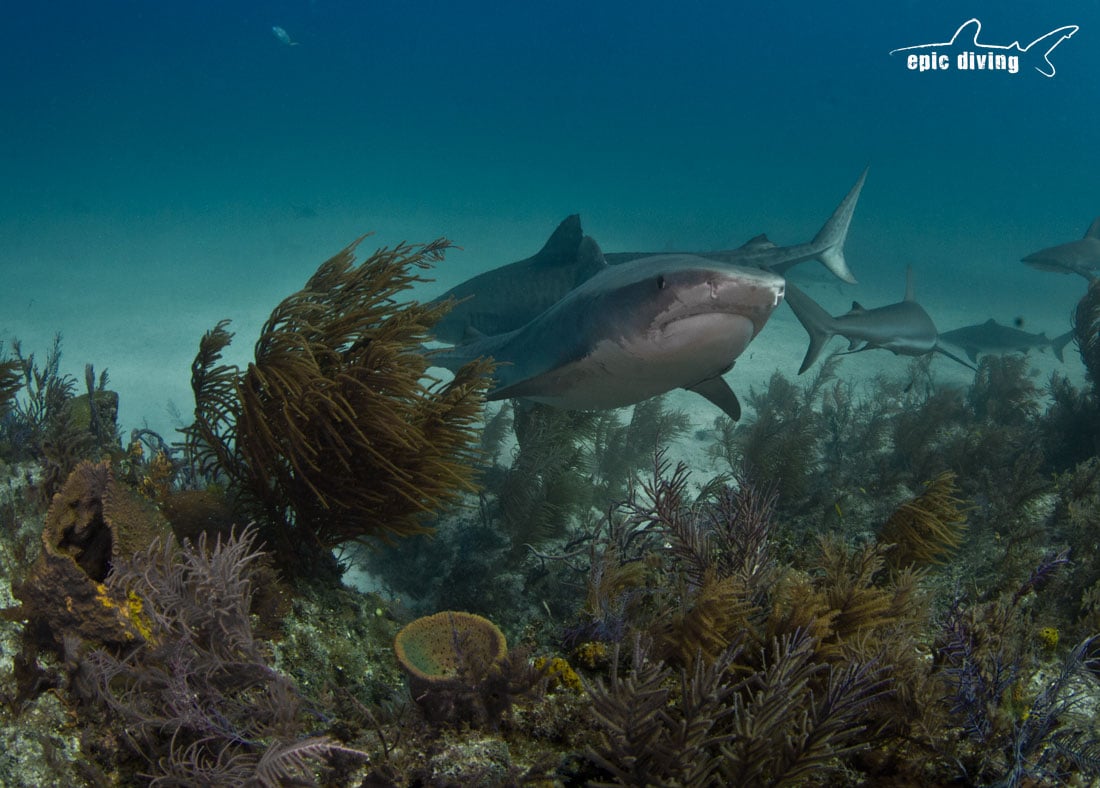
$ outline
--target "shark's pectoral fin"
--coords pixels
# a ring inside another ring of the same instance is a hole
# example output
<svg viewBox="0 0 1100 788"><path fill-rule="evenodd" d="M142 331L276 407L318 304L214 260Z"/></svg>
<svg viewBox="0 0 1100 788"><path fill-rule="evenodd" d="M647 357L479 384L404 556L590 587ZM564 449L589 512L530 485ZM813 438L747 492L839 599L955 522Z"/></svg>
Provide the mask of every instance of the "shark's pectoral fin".
<svg viewBox="0 0 1100 788"><path fill-rule="evenodd" d="M977 368L972 364L964 360L958 356L945 349L943 345L937 342L933 348L933 352L937 352L955 361L972 370L977 371Z"/></svg>
<svg viewBox="0 0 1100 788"><path fill-rule="evenodd" d="M736 395L721 376L716 376L686 388L691 391L699 394L718 407L734 421L739 420L741 415L741 407Z"/></svg>

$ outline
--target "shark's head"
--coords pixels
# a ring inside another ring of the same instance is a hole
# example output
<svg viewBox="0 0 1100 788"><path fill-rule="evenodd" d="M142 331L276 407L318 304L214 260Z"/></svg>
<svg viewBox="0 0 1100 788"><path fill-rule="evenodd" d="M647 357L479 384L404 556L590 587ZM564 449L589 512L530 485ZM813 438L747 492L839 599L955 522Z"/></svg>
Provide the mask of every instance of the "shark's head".
<svg viewBox="0 0 1100 788"><path fill-rule="evenodd" d="M785 280L772 272L724 264L689 255L662 255L636 261L628 266L614 267L582 286L593 289L589 327L601 326L591 334L602 339L593 350L595 355L610 373L637 378L653 377L674 384L665 388L687 387L726 371L763 327L784 298Z"/></svg>
<svg viewBox="0 0 1100 788"><path fill-rule="evenodd" d="M655 341L677 346L682 338L696 338L715 329L721 330L732 322L744 323L750 339L757 335L784 297L785 281L781 276L767 271L709 262L701 258L677 256L662 262L663 258L655 258L652 272L641 281L641 287L651 286L655 293L650 301L651 319L649 330Z"/></svg>

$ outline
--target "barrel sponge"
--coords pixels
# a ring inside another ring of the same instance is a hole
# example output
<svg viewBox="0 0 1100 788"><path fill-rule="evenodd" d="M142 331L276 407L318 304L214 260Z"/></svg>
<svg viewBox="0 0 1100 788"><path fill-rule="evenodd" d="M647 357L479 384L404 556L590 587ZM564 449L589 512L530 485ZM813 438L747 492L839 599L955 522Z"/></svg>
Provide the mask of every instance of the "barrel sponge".
<svg viewBox="0 0 1100 788"><path fill-rule="evenodd" d="M507 653L506 638L497 626L484 617L460 611L444 611L414 620L397 633L394 646L397 659L410 678L430 684L450 683L459 676L460 670L475 663L484 670L502 661Z"/></svg>
<svg viewBox="0 0 1100 788"><path fill-rule="evenodd" d="M96 644L117 645L134 643L142 634L136 618L135 600L124 593L110 590L104 583L116 559L127 559L159 539L172 538L168 524L150 503L116 479L109 462L92 463L86 461L78 464L53 499L42 530L42 552L23 578L13 584L13 594L22 604L4 611L5 617L28 622L44 646L60 648L67 638L74 635Z"/></svg>

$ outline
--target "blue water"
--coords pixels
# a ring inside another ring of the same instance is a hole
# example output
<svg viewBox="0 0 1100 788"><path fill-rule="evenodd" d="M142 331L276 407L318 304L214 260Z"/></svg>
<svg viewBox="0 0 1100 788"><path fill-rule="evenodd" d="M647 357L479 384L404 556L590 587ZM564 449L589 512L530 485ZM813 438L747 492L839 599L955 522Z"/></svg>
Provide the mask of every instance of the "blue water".
<svg viewBox="0 0 1100 788"><path fill-rule="evenodd" d="M913 2L903 4L779 2L743 9L726 2L114 2L7 3L0 61L0 336L43 351L55 330L64 332L64 368L76 374L86 361L108 369L123 398L122 421L169 430L168 401L187 413L189 365L201 333L223 317L235 318L238 359L246 358L261 321L280 298L300 286L320 261L366 230L379 233L369 244L448 237L461 245L422 293L432 296L471 274L533 253L564 215L580 211L586 228L607 250L729 247L763 231L784 245L809 240L866 164L872 169L851 229L847 258L862 284L835 296L831 309L855 298L877 304L900 297L905 264L917 268L920 300L934 317L939 308L1061 333L1084 280L1034 271L1018 261L1030 251L1080 237L1100 207L1100 7L1093 3ZM1050 55L1058 73L910 72L893 48L945 40L971 16L982 19L982 43L1024 43L1065 24L1081 28ZM299 45L287 47L271 31L282 26Z"/></svg>

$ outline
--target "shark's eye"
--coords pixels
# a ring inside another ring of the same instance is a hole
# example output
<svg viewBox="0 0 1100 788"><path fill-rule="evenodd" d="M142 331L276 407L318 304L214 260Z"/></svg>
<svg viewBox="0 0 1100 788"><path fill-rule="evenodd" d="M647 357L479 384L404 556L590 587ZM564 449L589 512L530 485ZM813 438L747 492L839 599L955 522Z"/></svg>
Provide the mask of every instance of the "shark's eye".
<svg viewBox="0 0 1100 788"><path fill-rule="evenodd" d="M666 285L666 281L664 275L659 275L656 280L657 288L663 290Z"/></svg>

